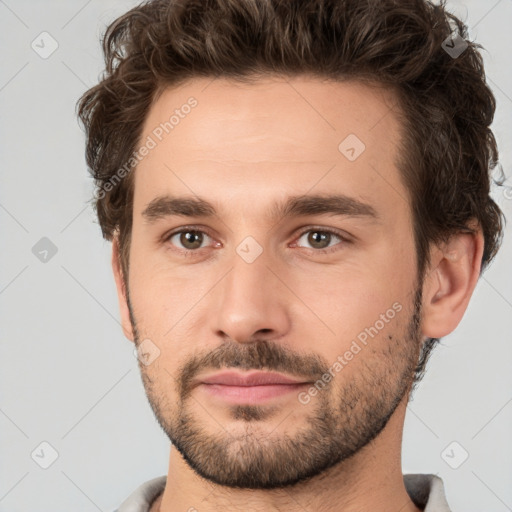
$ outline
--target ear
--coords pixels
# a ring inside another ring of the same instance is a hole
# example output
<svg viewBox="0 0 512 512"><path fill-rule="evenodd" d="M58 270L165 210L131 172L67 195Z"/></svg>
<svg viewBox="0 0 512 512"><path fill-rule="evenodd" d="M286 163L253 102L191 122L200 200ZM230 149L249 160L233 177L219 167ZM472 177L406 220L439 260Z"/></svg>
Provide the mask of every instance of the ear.
<svg viewBox="0 0 512 512"><path fill-rule="evenodd" d="M113 272L116 285L120 311L121 317L121 323L124 334L129 340L134 341L134 335L130 319L125 282L123 275L121 264L119 242L117 235L113 237L112 244L112 260L111 258Z"/></svg>
<svg viewBox="0 0 512 512"><path fill-rule="evenodd" d="M481 263L484 246L484 240L481 228L473 223L470 227L475 230L475 233L460 233L455 235L445 244L441 247L436 247L431 254L431 261L430 270L424 281L423 292L423 300L422 335L432 338L440 338L447 335L453 331L462 319L480 275Z"/></svg>

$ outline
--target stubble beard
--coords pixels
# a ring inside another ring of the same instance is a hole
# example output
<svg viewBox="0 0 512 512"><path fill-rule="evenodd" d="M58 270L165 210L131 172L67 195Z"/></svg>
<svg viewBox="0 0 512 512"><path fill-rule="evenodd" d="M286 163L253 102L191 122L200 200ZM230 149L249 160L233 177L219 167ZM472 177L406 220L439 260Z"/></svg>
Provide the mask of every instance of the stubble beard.
<svg viewBox="0 0 512 512"><path fill-rule="evenodd" d="M178 397L177 403L170 403L169 398L160 390L144 365L140 364L141 374L148 400L158 422L174 446L193 470L202 477L216 484L234 488L257 489L277 489L298 484L323 473L353 456L380 434L402 400L410 390L418 359L420 344L421 286L417 286L407 324L387 335L385 349L376 353L368 343L350 364L357 364L356 377L338 384L339 379L334 379L306 405L296 401L296 408L309 408L304 424L288 432L278 424L272 432L268 421L280 413L277 407L269 405L234 405L229 408L230 422L235 422L235 429L211 418L194 396L190 386L193 378L201 371L213 368L257 369L286 372L292 375L307 376L315 383L332 365L317 355L297 355L281 345L262 340L244 344L226 343L209 352L192 356L179 370L175 381ZM128 298L131 319L137 346L140 339L130 302ZM200 419L201 415L213 424L216 433L209 432L209 427Z"/></svg>

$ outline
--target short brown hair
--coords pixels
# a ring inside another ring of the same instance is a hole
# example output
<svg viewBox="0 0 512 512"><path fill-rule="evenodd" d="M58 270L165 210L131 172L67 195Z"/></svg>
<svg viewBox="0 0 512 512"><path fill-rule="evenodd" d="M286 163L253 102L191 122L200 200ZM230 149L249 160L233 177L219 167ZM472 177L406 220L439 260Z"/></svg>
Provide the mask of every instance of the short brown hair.
<svg viewBox="0 0 512 512"><path fill-rule="evenodd" d="M113 187L104 188L134 152L139 141L144 121L152 102L163 89L196 77L227 77L244 81L270 74L289 76L305 74L342 81L352 79L388 86L396 91L403 122L403 134L399 170L410 194L415 234L418 274L422 275L429 262L429 244L442 242L457 232L471 232L470 221L477 221L483 232L485 242L482 271L498 251L502 235L502 212L490 196L490 171L496 166L498 155L496 142L490 127L495 111L495 98L486 83L479 45L468 41L466 49L455 58L446 51L446 38L467 39L467 27L447 10L444 2L438 5L422 0L149 0L115 20L107 29L103 42L106 70L99 84L86 92L79 100L79 115L87 134L86 160L97 185L96 210L104 237L109 240L118 232L123 273L127 280L133 204L133 172Z"/></svg>

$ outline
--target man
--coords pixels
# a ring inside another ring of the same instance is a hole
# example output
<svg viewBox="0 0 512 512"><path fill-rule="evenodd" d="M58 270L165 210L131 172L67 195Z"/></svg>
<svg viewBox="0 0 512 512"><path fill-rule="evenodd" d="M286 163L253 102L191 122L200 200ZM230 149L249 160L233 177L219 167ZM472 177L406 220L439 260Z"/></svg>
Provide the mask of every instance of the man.
<svg viewBox="0 0 512 512"><path fill-rule="evenodd" d="M79 115L87 130L87 160L97 184L96 207L104 236L113 242L112 260L124 333L137 347L144 386L155 416L172 443L168 474L140 486L117 511L361 511L449 511L441 479L432 475L402 475L401 442L407 402L437 340L453 331L461 320L480 275L496 253L502 230L501 212L489 196L489 172L497 161L496 143L489 128L495 107L476 47L465 40L465 26L443 8L422 0L259 0L152 0L126 13L110 26L105 37L106 73L101 82L81 98Z"/></svg>

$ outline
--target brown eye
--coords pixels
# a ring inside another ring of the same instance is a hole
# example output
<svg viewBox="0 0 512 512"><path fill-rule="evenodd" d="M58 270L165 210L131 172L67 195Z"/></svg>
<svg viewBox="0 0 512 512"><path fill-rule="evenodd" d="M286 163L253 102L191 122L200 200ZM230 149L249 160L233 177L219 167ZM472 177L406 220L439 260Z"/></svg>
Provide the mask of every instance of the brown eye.
<svg viewBox="0 0 512 512"><path fill-rule="evenodd" d="M315 248L322 249L328 247L332 234L328 233L316 231L313 231L308 234L307 241Z"/></svg>
<svg viewBox="0 0 512 512"><path fill-rule="evenodd" d="M297 242L298 246L304 246L307 248L316 249L320 251L328 249L334 245L337 245L331 242L342 241L346 240L342 236L329 230L311 229L310 230L303 232Z"/></svg>
<svg viewBox="0 0 512 512"><path fill-rule="evenodd" d="M173 245L177 245L179 249L190 250L200 249L205 239L205 237L210 238L201 231L187 230L183 230L185 231L176 232L169 236L168 239Z"/></svg>

